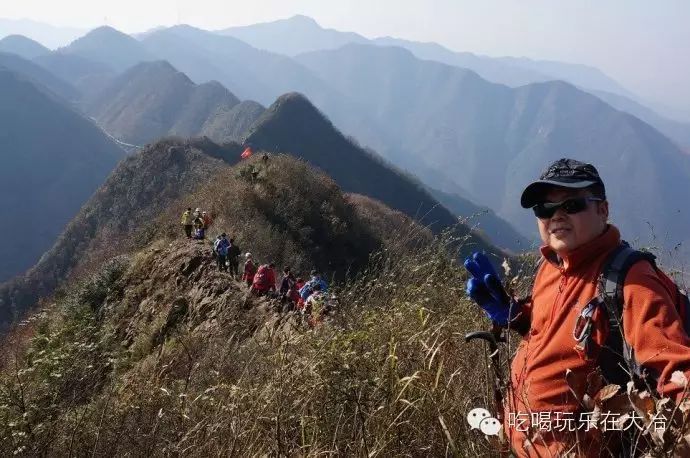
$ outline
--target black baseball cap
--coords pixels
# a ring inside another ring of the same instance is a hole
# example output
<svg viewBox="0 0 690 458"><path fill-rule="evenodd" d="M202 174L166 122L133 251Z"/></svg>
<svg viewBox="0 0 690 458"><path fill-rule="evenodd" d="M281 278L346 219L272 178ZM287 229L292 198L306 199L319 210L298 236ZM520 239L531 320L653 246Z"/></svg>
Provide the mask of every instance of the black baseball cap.
<svg viewBox="0 0 690 458"><path fill-rule="evenodd" d="M576 189L580 189L595 185L600 185L604 189L604 184L600 177L598 172L592 164L581 162L573 159L563 158L552 163L540 177L540 179L528 185L523 192L521 198L521 206L524 208L530 208L543 201L544 194L549 187L553 186Z"/></svg>

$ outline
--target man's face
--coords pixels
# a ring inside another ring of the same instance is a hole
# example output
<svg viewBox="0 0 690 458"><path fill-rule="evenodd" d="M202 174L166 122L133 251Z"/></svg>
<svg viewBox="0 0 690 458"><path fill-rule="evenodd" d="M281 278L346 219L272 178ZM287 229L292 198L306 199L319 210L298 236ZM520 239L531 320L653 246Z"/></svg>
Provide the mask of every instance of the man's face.
<svg viewBox="0 0 690 458"><path fill-rule="evenodd" d="M538 227L543 242L554 250L558 255L565 255L602 234L606 227L608 216L608 202L588 202L587 208L583 211L575 214L568 214L560 207L551 218L537 218ZM577 190L557 187L551 187L545 195L545 202L561 202L567 199L577 197L593 197L590 190L584 189Z"/></svg>

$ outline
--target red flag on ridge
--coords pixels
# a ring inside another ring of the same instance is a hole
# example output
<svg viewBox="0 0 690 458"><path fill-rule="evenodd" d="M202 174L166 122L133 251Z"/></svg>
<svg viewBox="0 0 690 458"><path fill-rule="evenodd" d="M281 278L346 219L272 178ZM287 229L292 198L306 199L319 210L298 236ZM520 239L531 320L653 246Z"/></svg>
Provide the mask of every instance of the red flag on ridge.
<svg viewBox="0 0 690 458"><path fill-rule="evenodd" d="M241 159L245 159L249 157L253 154L253 152L250 147L247 147L243 152L241 155Z"/></svg>

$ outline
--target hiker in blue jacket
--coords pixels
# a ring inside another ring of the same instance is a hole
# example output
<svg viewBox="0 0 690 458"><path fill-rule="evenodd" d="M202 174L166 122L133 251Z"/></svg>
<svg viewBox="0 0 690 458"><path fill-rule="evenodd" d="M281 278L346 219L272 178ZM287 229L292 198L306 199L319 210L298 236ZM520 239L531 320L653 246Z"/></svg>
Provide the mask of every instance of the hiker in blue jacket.
<svg viewBox="0 0 690 458"><path fill-rule="evenodd" d="M314 286L318 284L321 292L326 292L328 288L328 284L322 279L320 275L316 270L311 270L311 280L309 281L300 289L299 294L303 301L306 301L309 297L314 291Z"/></svg>
<svg viewBox="0 0 690 458"><path fill-rule="evenodd" d="M214 246L214 251L216 252L219 271L227 271L227 267L226 263L228 251L230 244L226 237L226 233L222 233L220 237L215 241Z"/></svg>

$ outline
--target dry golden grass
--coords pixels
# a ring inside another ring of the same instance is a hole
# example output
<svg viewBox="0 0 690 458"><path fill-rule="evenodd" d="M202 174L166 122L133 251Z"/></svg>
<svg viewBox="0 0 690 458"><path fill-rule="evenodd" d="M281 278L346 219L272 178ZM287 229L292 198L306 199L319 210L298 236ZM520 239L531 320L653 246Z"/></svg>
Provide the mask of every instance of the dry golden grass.
<svg viewBox="0 0 690 458"><path fill-rule="evenodd" d="M474 306L463 300L464 274L449 258L449 240L440 241L411 251L405 242L372 256L370 263L356 278L338 285L340 309L334 319L312 330L298 325L295 319L273 315L264 303L254 303L250 311L241 311L245 293L237 283L226 285L217 309L202 318L195 314L199 304L189 303L189 309L156 346L154 336L173 316L169 298L208 287L209 295L219 280L208 258L203 258L198 281L178 281L179 291L164 290L177 280L166 273L165 262L175 271L174 255L155 247L126 262L121 260L110 265L76 291L64 297L54 313L41 321L26 353L17 353L0 377L0 453L79 455L264 455L405 455L488 454L482 439L468 431L464 418L469 406L487 396L483 373L484 353L463 343L464 333L484 326ZM136 328L136 343L124 343L127 328ZM259 320L270 324L255 328Z"/></svg>

